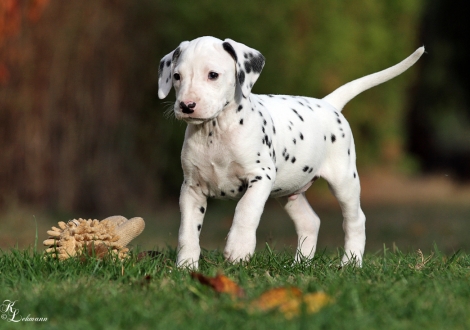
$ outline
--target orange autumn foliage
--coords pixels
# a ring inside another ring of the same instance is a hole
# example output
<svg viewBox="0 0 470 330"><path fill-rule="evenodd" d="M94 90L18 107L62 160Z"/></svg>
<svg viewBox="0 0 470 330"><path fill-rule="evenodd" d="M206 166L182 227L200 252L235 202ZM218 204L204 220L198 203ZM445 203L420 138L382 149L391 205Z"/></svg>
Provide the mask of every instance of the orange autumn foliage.
<svg viewBox="0 0 470 330"><path fill-rule="evenodd" d="M327 305L333 303L333 298L323 292L319 292L304 294L298 287L280 287L265 291L256 299L247 304L237 304L238 307L246 308L248 312L254 313L259 312L267 312L275 310L279 311L288 319L298 316L303 311L308 314L312 314L317 312ZM190 276L203 284L212 287L216 292L230 294L233 298L245 296L243 289L227 277L221 274L214 277L207 277L199 273L193 272Z"/></svg>

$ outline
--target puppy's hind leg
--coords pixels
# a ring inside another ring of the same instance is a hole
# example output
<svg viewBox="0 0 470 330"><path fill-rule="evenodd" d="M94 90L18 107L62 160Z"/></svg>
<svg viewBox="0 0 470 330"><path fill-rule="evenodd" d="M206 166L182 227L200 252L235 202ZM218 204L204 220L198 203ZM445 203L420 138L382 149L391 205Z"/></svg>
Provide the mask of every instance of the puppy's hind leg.
<svg viewBox="0 0 470 330"><path fill-rule="evenodd" d="M317 240L320 224L320 219L308 203L304 193L303 193L289 197L286 197L278 200L283 203L284 208L294 223L298 238L298 245L295 260L300 261L304 258L313 259L317 244Z"/></svg>
<svg viewBox="0 0 470 330"><path fill-rule="evenodd" d="M340 170L340 176L324 177L328 182L333 193L337 199L342 210L343 218L343 229L345 233L345 253L342 259L342 264L354 263L358 266L362 266L362 259L364 251L366 238L365 231L365 224L366 218L360 206L360 184L358 176L354 166L354 170L345 172Z"/></svg>

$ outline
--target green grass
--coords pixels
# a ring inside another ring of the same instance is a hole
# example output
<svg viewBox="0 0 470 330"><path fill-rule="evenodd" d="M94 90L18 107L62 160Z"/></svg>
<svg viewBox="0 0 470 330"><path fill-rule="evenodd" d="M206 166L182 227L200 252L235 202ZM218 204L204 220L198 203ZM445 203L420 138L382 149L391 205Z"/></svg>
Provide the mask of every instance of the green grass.
<svg viewBox="0 0 470 330"><path fill-rule="evenodd" d="M109 260L97 260L92 258L82 261L71 259L65 261L45 260L39 251L13 249L0 252L0 303L7 299L16 300L15 307L23 317L48 317L48 322L23 322L16 324L0 319L0 329L41 329L271 329L468 329L470 325L470 255L462 253L446 256L435 248L432 258L419 270L414 267L420 260L418 255L385 249L379 253L366 255L363 267L338 267L338 257L334 254L319 252L313 261L293 264L293 251L272 252L267 246L244 265L226 264L220 251L204 251L199 271L211 277L221 271L244 288L247 296L241 302L253 300L268 289L283 286L298 286L304 293L322 290L334 298L335 302L316 314L304 315L288 320L279 312L251 314L225 294L219 294L191 278L189 271L174 268L175 251L168 247L159 258L138 260L134 257L122 263Z"/></svg>

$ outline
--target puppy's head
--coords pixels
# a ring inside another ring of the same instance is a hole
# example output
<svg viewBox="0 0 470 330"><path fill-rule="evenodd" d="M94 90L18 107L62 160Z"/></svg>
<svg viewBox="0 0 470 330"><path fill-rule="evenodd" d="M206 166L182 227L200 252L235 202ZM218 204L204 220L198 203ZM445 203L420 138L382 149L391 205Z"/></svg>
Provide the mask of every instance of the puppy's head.
<svg viewBox="0 0 470 330"><path fill-rule="evenodd" d="M257 51L244 45L229 39L224 41L211 37L202 37L194 40L182 42L175 50L168 54L161 60L159 70L159 86L158 95L160 99L166 98L173 85L176 92L176 99L174 110L176 118L184 120L191 124L200 124L216 117L226 107L240 102L241 98L247 98L263 67L265 61L263 55Z"/></svg>

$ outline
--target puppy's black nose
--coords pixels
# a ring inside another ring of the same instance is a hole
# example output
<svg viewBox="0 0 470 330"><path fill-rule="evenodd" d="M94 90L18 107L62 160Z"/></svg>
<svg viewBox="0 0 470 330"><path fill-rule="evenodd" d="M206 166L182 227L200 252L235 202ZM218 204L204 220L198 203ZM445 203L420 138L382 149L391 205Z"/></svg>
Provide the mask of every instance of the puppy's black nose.
<svg viewBox="0 0 470 330"><path fill-rule="evenodd" d="M181 108L183 113L188 114L190 114L194 112L193 108L194 109L196 105L196 103L194 102L188 102L188 104L184 103L185 102L180 102L180 108Z"/></svg>

